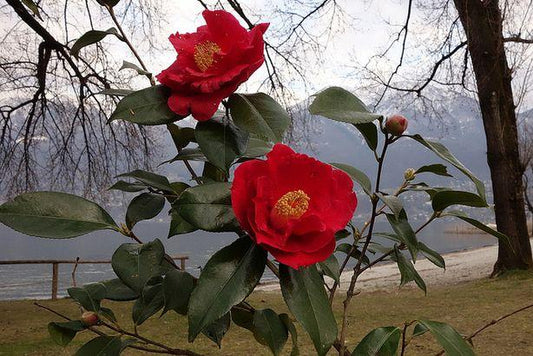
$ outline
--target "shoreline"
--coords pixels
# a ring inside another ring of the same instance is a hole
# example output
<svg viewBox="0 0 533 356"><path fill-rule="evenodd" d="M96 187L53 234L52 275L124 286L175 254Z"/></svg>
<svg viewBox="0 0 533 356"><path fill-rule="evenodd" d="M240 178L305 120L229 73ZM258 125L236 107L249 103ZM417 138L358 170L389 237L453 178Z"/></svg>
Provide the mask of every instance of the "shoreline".
<svg viewBox="0 0 533 356"><path fill-rule="evenodd" d="M414 265L419 274L424 280L428 287L437 286L452 285L484 278L489 276L497 258L498 244L470 250L447 253L442 255L446 264L446 270L442 269L436 266L426 259L419 259ZM381 290L385 290L394 291L398 289L400 284L400 273L397 266L394 262L387 261L379 264L369 269L361 275L358 279L356 287L356 291L362 291L369 292ZM276 280L259 286L254 290L266 292L278 292L280 287ZM340 278L339 291L346 291L351 279L352 271L344 271ZM417 288L416 284L412 280L401 288ZM530 240L533 246L533 239Z"/></svg>

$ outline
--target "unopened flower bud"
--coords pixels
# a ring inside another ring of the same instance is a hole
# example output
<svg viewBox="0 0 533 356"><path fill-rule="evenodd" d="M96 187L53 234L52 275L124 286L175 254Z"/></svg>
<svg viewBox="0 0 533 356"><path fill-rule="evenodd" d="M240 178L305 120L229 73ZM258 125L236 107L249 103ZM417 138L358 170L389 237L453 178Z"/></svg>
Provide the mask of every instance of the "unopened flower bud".
<svg viewBox="0 0 533 356"><path fill-rule="evenodd" d="M404 117L400 115L393 115L386 120L385 124L385 128L387 132L395 136L399 136L403 134L403 133L407 128L408 124L408 120Z"/></svg>
<svg viewBox="0 0 533 356"><path fill-rule="evenodd" d="M92 326L97 324L99 319L97 314L91 311L87 311L83 313L81 317L81 321L87 326Z"/></svg>
<svg viewBox="0 0 533 356"><path fill-rule="evenodd" d="M411 168L408 168L404 173L404 179L408 182L414 180L416 176L416 172L415 169Z"/></svg>

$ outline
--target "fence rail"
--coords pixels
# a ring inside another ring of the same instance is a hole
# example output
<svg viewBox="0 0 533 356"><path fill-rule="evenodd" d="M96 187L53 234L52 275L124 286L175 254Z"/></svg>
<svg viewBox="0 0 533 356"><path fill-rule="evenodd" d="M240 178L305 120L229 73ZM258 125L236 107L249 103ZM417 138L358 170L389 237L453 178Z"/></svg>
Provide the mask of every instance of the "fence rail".
<svg viewBox="0 0 533 356"><path fill-rule="evenodd" d="M96 260L83 260L80 259L76 260L14 260L0 261L0 265L10 265L33 264L52 264L52 279L51 296L52 300L57 300L58 288L59 264L71 264L75 265L84 264L110 264L112 261ZM170 256L174 260L180 260L180 268L185 271L185 261L189 259L189 257L185 255Z"/></svg>

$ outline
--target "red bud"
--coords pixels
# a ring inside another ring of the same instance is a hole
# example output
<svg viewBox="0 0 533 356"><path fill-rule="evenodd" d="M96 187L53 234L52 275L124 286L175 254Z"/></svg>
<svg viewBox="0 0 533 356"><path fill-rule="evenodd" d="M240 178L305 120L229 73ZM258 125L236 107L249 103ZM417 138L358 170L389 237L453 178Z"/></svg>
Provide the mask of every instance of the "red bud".
<svg viewBox="0 0 533 356"><path fill-rule="evenodd" d="M408 120L403 116L399 115L393 115L386 120L385 124L385 128L387 132L395 136L399 136L403 134L403 133L407 128L408 124Z"/></svg>
<svg viewBox="0 0 533 356"><path fill-rule="evenodd" d="M97 314L91 311L86 311L88 312L84 312L81 317L81 321L86 325L89 326L96 325L98 322L99 318L98 318Z"/></svg>

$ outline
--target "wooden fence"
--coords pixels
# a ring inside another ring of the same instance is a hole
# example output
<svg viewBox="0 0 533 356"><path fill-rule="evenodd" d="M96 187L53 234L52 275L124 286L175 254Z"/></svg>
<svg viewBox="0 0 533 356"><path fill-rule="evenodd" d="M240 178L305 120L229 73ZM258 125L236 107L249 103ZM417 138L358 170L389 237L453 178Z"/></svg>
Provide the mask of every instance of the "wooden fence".
<svg viewBox="0 0 533 356"><path fill-rule="evenodd" d="M58 292L58 286L59 264L71 264L75 265L84 264L110 264L112 261L90 260L10 260L6 261L0 261L0 265L10 265L33 264L52 264L52 279L51 296L52 300L56 300ZM172 260L180 260L180 268L185 271L185 261L189 259L189 257L185 255L171 256Z"/></svg>

